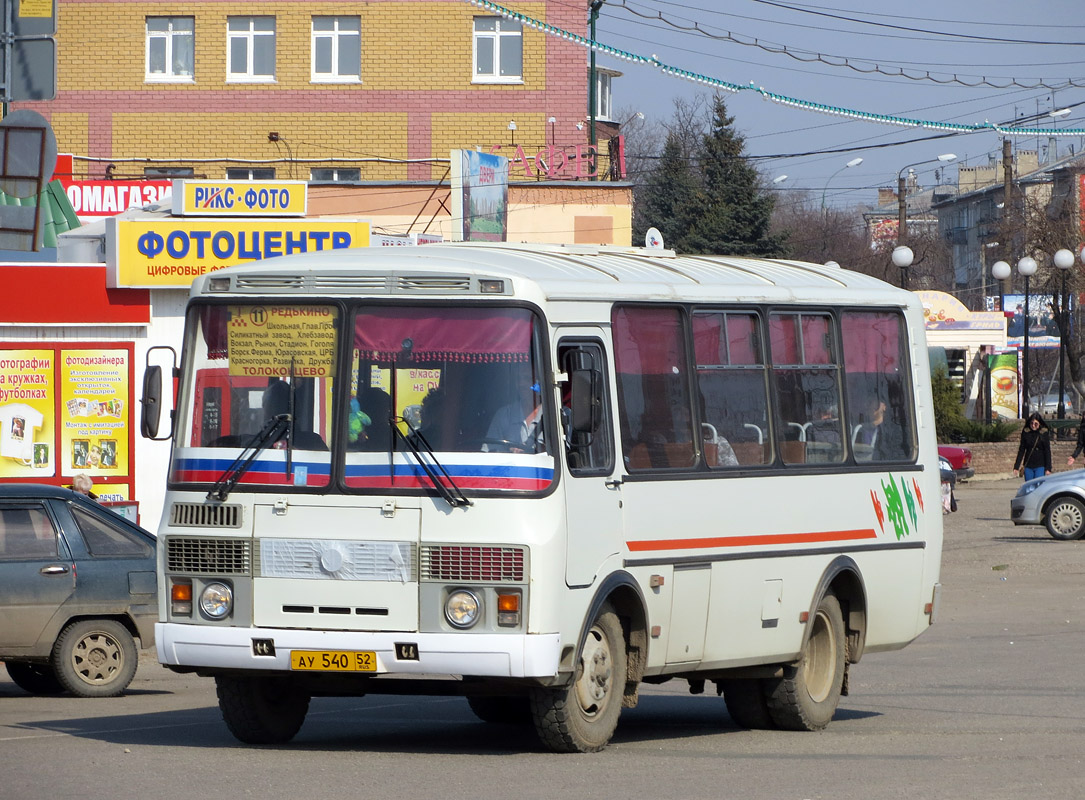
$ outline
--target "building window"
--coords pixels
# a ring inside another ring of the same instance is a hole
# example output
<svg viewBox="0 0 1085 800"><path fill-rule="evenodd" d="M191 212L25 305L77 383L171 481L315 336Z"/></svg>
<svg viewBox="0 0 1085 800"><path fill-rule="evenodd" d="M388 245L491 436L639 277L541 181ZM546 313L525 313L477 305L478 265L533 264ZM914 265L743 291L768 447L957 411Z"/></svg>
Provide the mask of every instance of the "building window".
<svg viewBox="0 0 1085 800"><path fill-rule="evenodd" d="M194 169L190 167L144 167L144 178L151 179L194 178Z"/></svg>
<svg viewBox="0 0 1085 800"><path fill-rule="evenodd" d="M311 80L315 82L361 82L361 59L360 16L313 16L312 24Z"/></svg>
<svg viewBox="0 0 1085 800"><path fill-rule="evenodd" d="M597 119L605 121L612 121L612 75L596 69L596 111L595 115Z"/></svg>
<svg viewBox="0 0 1085 800"><path fill-rule="evenodd" d="M360 172L360 168L313 168L311 172L310 180L316 182L359 182L361 179Z"/></svg>
<svg viewBox="0 0 1085 800"><path fill-rule="evenodd" d="M146 17L146 80L162 82L179 81L192 82L194 74L194 19L190 17Z"/></svg>
<svg viewBox="0 0 1085 800"><path fill-rule="evenodd" d="M230 81L266 82L275 80L275 18L272 16L228 17L228 73L226 78Z"/></svg>
<svg viewBox="0 0 1085 800"><path fill-rule="evenodd" d="M275 168L227 168L226 175L227 180L250 181L275 180Z"/></svg>
<svg viewBox="0 0 1085 800"><path fill-rule="evenodd" d="M523 72L523 55L522 26L518 23L498 17L475 17L474 22L474 72L473 81L481 83L504 82L515 83L522 82Z"/></svg>

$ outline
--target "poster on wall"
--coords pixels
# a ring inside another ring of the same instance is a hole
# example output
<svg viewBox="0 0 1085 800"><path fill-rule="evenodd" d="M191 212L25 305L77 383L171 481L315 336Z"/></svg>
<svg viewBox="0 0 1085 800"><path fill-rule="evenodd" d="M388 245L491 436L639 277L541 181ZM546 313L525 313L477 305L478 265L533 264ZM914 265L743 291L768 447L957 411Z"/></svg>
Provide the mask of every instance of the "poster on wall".
<svg viewBox="0 0 1085 800"><path fill-rule="evenodd" d="M453 224L452 239L456 241L506 241L509 173L509 160L504 157L472 150L452 150L451 155L451 190Z"/></svg>
<svg viewBox="0 0 1085 800"><path fill-rule="evenodd" d="M56 464L54 418L55 396L54 369L55 350L50 349L14 349L0 351L0 478L48 478L56 475Z"/></svg>
<svg viewBox="0 0 1085 800"><path fill-rule="evenodd" d="M1018 355L1016 351L1003 353L989 356L991 393L990 406L992 413L1000 417L1011 419L1016 419L1019 415L1019 390Z"/></svg>
<svg viewBox="0 0 1085 800"><path fill-rule="evenodd" d="M125 349L60 350L61 423L59 464L61 475L73 475L79 471L93 476L127 475L129 471L129 352Z"/></svg>

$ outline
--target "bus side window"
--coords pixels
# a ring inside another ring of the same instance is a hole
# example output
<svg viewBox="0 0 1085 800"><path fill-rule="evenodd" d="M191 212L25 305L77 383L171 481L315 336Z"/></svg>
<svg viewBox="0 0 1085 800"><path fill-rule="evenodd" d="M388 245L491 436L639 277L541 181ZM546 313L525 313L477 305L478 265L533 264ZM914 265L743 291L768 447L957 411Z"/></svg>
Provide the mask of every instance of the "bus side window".
<svg viewBox="0 0 1085 800"><path fill-rule="evenodd" d="M771 462L771 450L768 446L768 389L758 315L747 311L696 311L692 318L697 387L700 404L703 448L706 462L710 468L731 468L758 465Z"/></svg>
<svg viewBox="0 0 1085 800"><path fill-rule="evenodd" d="M773 370L780 427L780 450L785 464L823 463L840 463L845 455L845 440L840 414L840 372L837 362L833 320L827 313L776 313L770 316L769 323Z"/></svg>
<svg viewBox="0 0 1085 800"><path fill-rule="evenodd" d="M694 439L690 378L687 372L686 334L681 309L667 306L615 306L612 312L616 375L619 401L623 456L626 466L631 471L671 468L689 468L696 465L698 449Z"/></svg>
<svg viewBox="0 0 1085 800"><path fill-rule="evenodd" d="M560 415L567 460L572 475L577 476L609 474L613 471L613 440L605 355L600 343L588 340L565 340L558 344L558 363L569 378L562 388ZM573 396L576 392L577 416L590 418L590 424L583 417L574 424Z"/></svg>
<svg viewBox="0 0 1085 800"><path fill-rule="evenodd" d="M842 334L850 437L856 461L909 461L915 458L915 418L910 377L908 373L903 322L899 314L885 311L848 311L841 315Z"/></svg>

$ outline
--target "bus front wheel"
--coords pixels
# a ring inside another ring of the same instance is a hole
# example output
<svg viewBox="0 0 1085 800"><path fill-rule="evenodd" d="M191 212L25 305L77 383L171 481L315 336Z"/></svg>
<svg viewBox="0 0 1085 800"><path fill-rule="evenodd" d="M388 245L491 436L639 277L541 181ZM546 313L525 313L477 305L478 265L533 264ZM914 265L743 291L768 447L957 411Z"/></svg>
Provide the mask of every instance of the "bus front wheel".
<svg viewBox="0 0 1085 800"><path fill-rule="evenodd" d="M578 659L575 679L566 686L533 689L531 693L531 709L537 732L543 743L553 752L596 752L606 747L616 727L621 710L626 679L627 657L624 634L616 613L608 606L604 606L588 631Z"/></svg>
<svg viewBox="0 0 1085 800"><path fill-rule="evenodd" d="M827 594L821 599L810 623L812 627L798 664L787 669L783 677L769 680L765 689L769 713L778 727L788 730L811 731L826 728L834 715L841 693L845 669L846 646L845 642L843 616L838 600L831 594Z"/></svg>
<svg viewBox="0 0 1085 800"><path fill-rule="evenodd" d="M280 744L291 740L301 728L309 707L310 695L296 688L288 679L269 677L239 677L217 676L216 681L218 701L223 718L230 732L239 740L248 744Z"/></svg>

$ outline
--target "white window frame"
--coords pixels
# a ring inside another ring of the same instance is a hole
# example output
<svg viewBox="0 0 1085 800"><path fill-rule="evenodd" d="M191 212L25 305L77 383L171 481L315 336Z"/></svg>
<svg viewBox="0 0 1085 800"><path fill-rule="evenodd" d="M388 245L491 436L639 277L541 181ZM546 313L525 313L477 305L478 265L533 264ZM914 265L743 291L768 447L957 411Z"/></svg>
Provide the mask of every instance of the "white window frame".
<svg viewBox="0 0 1085 800"><path fill-rule="evenodd" d="M194 17L184 16L151 15L146 17L145 72L145 81L160 83L164 82L185 83L194 83ZM159 73L151 71L151 54L152 42L159 39L165 40L165 72ZM192 71L188 74L174 72L175 53L186 37L189 50L189 63ZM151 20L167 20L167 31L151 31L150 26ZM175 21L187 21L189 26L188 30L174 30Z"/></svg>
<svg viewBox="0 0 1085 800"><path fill-rule="evenodd" d="M271 83L276 81L275 71L277 67L275 47L276 43L275 38L277 34L275 17L270 15L236 15L227 18L227 44L226 63L228 83ZM268 74L255 74L254 69L255 45L258 37L271 36L273 51L272 73ZM230 72L232 46L237 39L245 41L246 57L246 72ZM256 19L272 19L272 27L270 31L255 31L255 23ZM230 30L230 23L241 20L248 20L247 30Z"/></svg>
<svg viewBox="0 0 1085 800"><path fill-rule="evenodd" d="M473 42L472 83L480 83L523 84L523 26L502 17L486 17L474 17L473 28ZM519 40L521 53L520 72L516 75L500 75L502 42L513 38ZM479 74L479 44L484 40L492 43L493 55L493 72ZM495 20L495 30L478 30L478 23L483 20ZM509 30L502 30L505 26Z"/></svg>
<svg viewBox="0 0 1085 800"><path fill-rule="evenodd" d="M236 167L227 169L226 180L237 181L254 181L275 180L275 175L276 171L274 167L252 168ZM265 171L271 171L271 176L254 177L254 172L263 172ZM240 176L236 174L243 171L248 173L244 176ZM230 173L235 173L232 177Z"/></svg>
<svg viewBox="0 0 1085 800"><path fill-rule="evenodd" d="M312 174L317 170L327 170L327 167L319 167L310 169L310 181L329 182L353 182L361 180L361 170L357 167L342 167L344 168L334 167L330 168L332 172L332 179L317 178ZM357 177L345 178L340 175L341 170L343 172L349 171L352 173L357 173Z"/></svg>
<svg viewBox="0 0 1085 800"><path fill-rule="evenodd" d="M311 83L361 83L361 30L360 15L314 15L311 19ZM359 53L358 70L357 74L339 74L339 57L343 48L355 49ZM330 39L332 52L331 54L332 68L331 72L317 72L317 47L319 39ZM329 19L334 20L333 30L316 30L315 24L317 19ZM357 21L357 29L340 30L340 21L348 19Z"/></svg>
<svg viewBox="0 0 1085 800"><path fill-rule="evenodd" d="M609 122L613 122L612 85L612 80L614 76L610 73L596 68L596 87L595 91L596 119Z"/></svg>

